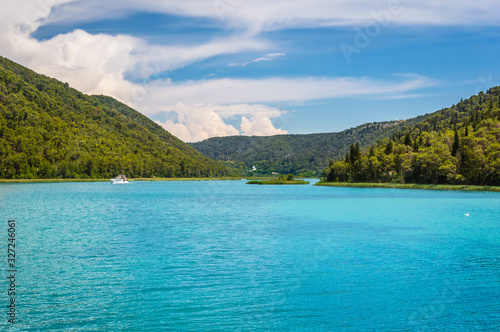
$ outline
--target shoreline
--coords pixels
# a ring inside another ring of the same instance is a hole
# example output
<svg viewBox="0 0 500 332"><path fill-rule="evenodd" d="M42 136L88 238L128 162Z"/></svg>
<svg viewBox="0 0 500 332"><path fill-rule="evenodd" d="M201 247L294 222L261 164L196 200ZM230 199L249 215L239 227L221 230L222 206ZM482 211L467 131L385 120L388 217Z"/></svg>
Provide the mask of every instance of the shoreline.
<svg viewBox="0 0 500 332"><path fill-rule="evenodd" d="M61 183L84 182L110 182L110 179L0 179L0 183L17 183L15 184L24 183ZM229 177L216 177L212 178L132 178L127 180L130 182L141 182L164 181L175 181L179 182L184 181L218 181L222 180L226 181L233 180L240 180L244 179L243 177L239 178Z"/></svg>
<svg viewBox="0 0 500 332"><path fill-rule="evenodd" d="M361 188L403 189L433 190L458 191L481 191L496 192L500 192L500 187L488 186L459 185L444 185L422 184L402 184L380 183L359 183L325 182L321 181L313 185L315 186L332 187Z"/></svg>
<svg viewBox="0 0 500 332"><path fill-rule="evenodd" d="M500 192L500 187L490 186L456 185L411 184L374 183L356 183L334 182L327 182L319 181L312 186L326 187L361 188L401 189L435 190L454 191L473 191L496 192ZM268 185L297 185L306 183L276 183L277 181L268 177L257 177L253 178L239 177L216 177L212 178L140 178L128 179L129 182L154 182L158 181L171 182L214 181L237 181L246 180L250 182L257 180L261 183L251 183L249 184ZM110 179L0 179L0 184L13 184L36 183L72 183L95 182L110 182Z"/></svg>

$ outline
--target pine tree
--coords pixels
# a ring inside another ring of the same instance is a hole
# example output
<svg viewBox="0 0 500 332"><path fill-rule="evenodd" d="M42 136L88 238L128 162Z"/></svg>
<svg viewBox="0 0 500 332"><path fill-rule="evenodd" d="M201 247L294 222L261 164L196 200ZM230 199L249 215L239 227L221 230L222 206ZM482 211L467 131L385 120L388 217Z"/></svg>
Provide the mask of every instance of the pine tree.
<svg viewBox="0 0 500 332"><path fill-rule="evenodd" d="M355 144L351 144L350 149L350 163L353 164L355 163L357 159L355 158L357 157L356 153L356 149L354 145Z"/></svg>
<svg viewBox="0 0 500 332"><path fill-rule="evenodd" d="M459 136L458 131L455 127L454 133L455 137L454 138L454 142L452 147L452 151L451 153L454 158L456 156L459 149Z"/></svg>
<svg viewBox="0 0 500 332"><path fill-rule="evenodd" d="M389 141L386 146L385 151L386 155L388 155L392 153L394 148L394 144L392 140L389 140Z"/></svg>
<svg viewBox="0 0 500 332"><path fill-rule="evenodd" d="M375 148L373 145L370 149L370 155L368 156L373 157L375 156Z"/></svg>
<svg viewBox="0 0 500 332"><path fill-rule="evenodd" d="M408 146L411 146L412 145L412 141L410 135L411 134L406 134L405 137L404 144Z"/></svg>

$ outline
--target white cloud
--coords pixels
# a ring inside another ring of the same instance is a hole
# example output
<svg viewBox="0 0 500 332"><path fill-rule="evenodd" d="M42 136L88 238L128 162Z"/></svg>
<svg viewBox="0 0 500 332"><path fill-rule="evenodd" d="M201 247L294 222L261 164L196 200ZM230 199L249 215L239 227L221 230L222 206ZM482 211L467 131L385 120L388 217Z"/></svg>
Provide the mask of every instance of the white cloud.
<svg viewBox="0 0 500 332"><path fill-rule="evenodd" d="M67 82L73 86L87 93L107 93L116 96L112 91L123 91L124 85L131 89L130 83L123 79L126 74L130 75L137 79L146 78L157 73L174 69L221 54L234 53L265 48L267 43L250 38L234 36L226 39L216 40L197 46L167 46L149 45L140 39L122 35L114 36L101 34L93 35L81 30L75 31L40 42L21 33L10 33L8 40L0 40L0 47L6 56L18 61L34 70Z"/></svg>
<svg viewBox="0 0 500 332"><path fill-rule="evenodd" d="M223 54L231 54L240 53L246 51L253 51L265 49L270 47L270 43L266 41L247 34L240 34L220 39L215 39L207 43L200 45L189 46L181 45L166 45L164 46L143 44L135 50L133 56L136 63L135 73L137 77L147 77L153 74L165 71L169 71L183 67L189 64Z"/></svg>
<svg viewBox="0 0 500 332"><path fill-rule="evenodd" d="M123 35L90 34L82 30L77 30L40 42L30 36L47 18L60 3L73 2L69 5L82 5L78 1L64 0L51 0L44 2L33 0L10 3L2 8L0 15L0 49L3 55L46 75L55 77L86 93L97 93L110 94L119 98L125 94L132 94L138 88L123 78L127 75L139 80L160 72L172 70L218 55L262 50L269 48L269 42L244 33L238 34L224 38L218 38L199 45L151 45L141 39Z"/></svg>
<svg viewBox="0 0 500 332"><path fill-rule="evenodd" d="M251 63L255 63L265 61L271 61L271 59L270 58L262 57L260 58L259 58L252 60L253 61L243 63L241 66L246 66Z"/></svg>
<svg viewBox="0 0 500 332"><path fill-rule="evenodd" d="M244 67L250 64L265 61L272 61L276 58L286 56L286 54L284 53L269 53L264 56L265 57L260 57L250 61L245 62L241 64L237 63L231 63L227 66L230 67L242 66Z"/></svg>
<svg viewBox="0 0 500 332"><path fill-rule="evenodd" d="M0 49L3 55L46 75L55 77L86 93L111 95L149 115L159 112L177 112L177 122L167 121L161 125L183 140L196 141L215 136L243 135L268 135L286 133L282 128L275 128L270 119L281 117L285 112L263 104L268 103L289 103L339 97L375 95L382 98L399 98L410 95L414 90L434 84L432 80L422 76L398 77L391 81L375 80L367 78L304 77L299 78L229 79L210 79L177 83L166 80L137 84L125 79L128 74L137 80L146 79L154 74L175 69L222 54L234 54L249 51L265 54L243 65L274 60L287 55L279 52L264 53L276 47L258 36L261 30L280 29L298 26L316 26L360 24L373 21L373 11L387 9L387 2L317 0L313 3L293 0L271 2L259 0L243 2L226 15L226 20L218 23L236 28L234 35L195 45L151 45L142 39L125 35L90 34L82 30L76 30L41 42L29 36L45 21L56 22L80 20L85 21L122 15L133 10L161 12L177 15L212 18L218 22L219 18L212 1L202 0L169 1L137 0L105 1L49 0L45 2L34 0L22 0L4 5L0 14ZM450 24L497 24L498 3L492 1L472 2L461 0L450 4L437 0L425 0L418 3L406 4L400 15L391 17L396 24L439 24ZM241 117L240 128L229 125L224 120ZM234 62L228 66L242 65Z"/></svg>
<svg viewBox="0 0 500 332"><path fill-rule="evenodd" d="M188 105L179 103L172 107L164 107L165 112L175 112L177 115L177 121L168 120L164 122L156 122L168 131L182 140L188 142L197 142L211 137L232 136L241 134L234 126L226 124L223 119L233 118L237 116L242 116L241 125L240 125L244 135L252 136L257 135L261 136L264 135L287 134L287 131L275 128L270 119L281 116L287 112L263 105L247 105L243 104L233 105L208 105L198 104ZM245 117L249 116L250 120Z"/></svg>
<svg viewBox="0 0 500 332"><path fill-rule="evenodd" d="M215 1L207 0L160 1L156 0L109 0L105 2L98 0L79 0L65 6L51 17L53 21L76 20L87 20L120 15L136 10L156 12L193 17L205 17L228 26L255 32L300 27L339 26L366 25L374 21L374 17L380 13L393 12L398 14L391 14L390 21L395 24L402 25L418 25L422 24L441 25L499 25L498 16L500 9L500 3L496 0L480 0L476 1L462 0L451 1L447 0L424 0L416 1L394 0L316 0L312 1L294 0L276 0L271 2L267 0L244 0L236 1L222 0L218 1L225 4L223 13L214 6Z"/></svg>
<svg viewBox="0 0 500 332"><path fill-rule="evenodd" d="M249 136L267 136L287 134L287 131L275 128L271 120L267 117L263 115L258 114L253 116L248 120L244 115L242 118L241 125L240 125L244 135Z"/></svg>
<svg viewBox="0 0 500 332"><path fill-rule="evenodd" d="M394 81L375 80L367 78L330 78L324 77L290 78L240 79L217 79L197 81L192 81L181 83L162 83L150 88L145 106L149 109L155 105L170 105L175 104L179 101L188 101L192 103L215 104L235 104L242 103L247 104L278 103L289 103L331 98L361 96L383 96L387 98L404 94L422 88L437 84L434 80L421 76L414 75L410 76L396 77Z"/></svg>
<svg viewBox="0 0 500 332"><path fill-rule="evenodd" d="M282 128L275 128L270 119L282 117L286 112L262 103L282 103L299 102L320 99L350 96L373 96L377 98L392 99L409 98L413 96L410 91L435 84L433 80L413 74L414 75L397 75L401 81L397 83L391 82L372 80L365 78L321 78L315 77L300 79L288 79L278 78L254 80L246 79L218 79L184 83L169 83L152 87L140 108L154 114L161 112L177 112L177 122L169 120L160 124L167 130L181 139L188 142L198 141L211 137L236 135L241 134L251 136L265 136L283 134L288 132ZM225 123L224 120L233 119L242 115L239 129ZM190 100L190 104L176 102Z"/></svg>
<svg viewBox="0 0 500 332"><path fill-rule="evenodd" d="M269 53L265 55L267 56L265 57L274 58L279 57L286 56L286 53Z"/></svg>

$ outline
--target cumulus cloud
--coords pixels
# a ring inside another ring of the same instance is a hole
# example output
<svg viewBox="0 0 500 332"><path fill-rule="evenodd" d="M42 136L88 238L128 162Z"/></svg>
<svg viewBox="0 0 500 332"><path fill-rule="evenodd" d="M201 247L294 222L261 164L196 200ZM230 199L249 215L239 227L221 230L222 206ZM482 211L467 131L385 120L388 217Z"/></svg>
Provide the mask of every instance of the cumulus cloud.
<svg viewBox="0 0 500 332"><path fill-rule="evenodd" d="M266 135L285 134L288 132L281 129L275 128L272 123L271 118L279 117L287 112L264 105L249 105L245 104L231 105L205 105L201 104L187 105L179 102L176 106L164 108L166 112L175 112L177 115L177 122L170 120L163 122L157 121L158 124L182 140L188 142L197 142L212 137L230 136L239 135L240 133L234 126L226 124L223 119L234 118L238 116L242 116L241 124L240 126L244 135L252 136L254 135L261 136ZM245 117L246 116L250 117L250 120Z"/></svg>
<svg viewBox="0 0 500 332"><path fill-rule="evenodd" d="M139 38L123 35L90 34L82 30L76 30L69 33L58 35L50 40L40 41L30 37L31 33L48 20L55 8L66 3L78 5L79 1L69 0L51 0L44 2L33 0L18 1L3 7L0 16L0 27L3 32L0 36L0 47L3 55L44 74L55 77L87 93L100 93L109 94L121 98L120 94L133 94L138 88L124 79L125 75L138 81L160 72L169 71L218 55L261 50L269 48L269 42L246 33L237 34L224 38L216 38L208 42L197 45L152 45ZM71 11L76 17L85 16Z"/></svg>
<svg viewBox="0 0 500 332"><path fill-rule="evenodd" d="M227 125L215 111L214 106L193 105L189 107L183 103L179 103L171 109L166 111L172 111L177 113L177 124L170 120L163 123L157 122L168 131L182 140L188 142L200 141L209 137L224 136L238 135L239 131L231 125Z"/></svg>
<svg viewBox="0 0 500 332"><path fill-rule="evenodd" d="M264 48L265 44L250 38L241 38L233 37L221 40L214 40L206 44L191 47L183 46L168 46L148 45L140 39L122 35L114 36L102 34L92 35L82 30L76 30L70 33L59 35L49 40L40 42L21 33L11 33L8 40L0 41L0 46L5 56L14 59L35 70L69 83L76 88L87 93L97 93L110 94L120 98L124 91L131 95L130 90L136 90L133 84L123 78L128 75L139 81L157 73L174 69L185 66L191 63L222 54L239 52Z"/></svg>
<svg viewBox="0 0 500 332"><path fill-rule="evenodd" d="M287 134L287 130L278 129L273 126L271 119L263 115L257 114L248 119L243 115L240 126L242 130L244 135L251 136L269 136L276 135Z"/></svg>
<svg viewBox="0 0 500 332"><path fill-rule="evenodd" d="M152 87L147 92L148 97L143 103L141 109L146 110L152 114L157 114L161 112L177 112L177 122L169 120L163 123L158 122L167 130L183 140L191 142L198 141L211 137L236 135L241 134L249 136L264 136L286 134L286 130L274 126L271 119L280 117L287 113L279 109L265 105L265 103L286 103L349 96L367 96L371 95L386 99L398 99L415 97L410 92L417 89L435 84L436 82L428 78L413 74L411 75L396 75L400 82L391 82L361 78L328 78L314 77L299 79L272 78L268 79L216 79L183 83L168 82ZM234 119L241 115L240 130L231 125L227 125L223 120ZM175 103L179 100L190 100L193 104Z"/></svg>

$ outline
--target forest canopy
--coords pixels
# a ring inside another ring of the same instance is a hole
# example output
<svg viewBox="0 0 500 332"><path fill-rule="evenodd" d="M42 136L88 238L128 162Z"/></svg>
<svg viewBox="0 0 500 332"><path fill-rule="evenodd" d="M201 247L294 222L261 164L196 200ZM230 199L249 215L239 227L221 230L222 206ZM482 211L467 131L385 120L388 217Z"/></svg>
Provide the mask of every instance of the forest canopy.
<svg viewBox="0 0 500 332"><path fill-rule="evenodd" d="M500 87L495 87L452 106L437 112L423 121L412 126L405 127L386 139L380 140L368 149L361 151L359 144L352 144L342 161L332 161L324 171L324 180L332 182L382 182L428 184L455 184L500 186Z"/></svg>
<svg viewBox="0 0 500 332"><path fill-rule="evenodd" d="M323 170L327 166L330 159L336 160L342 158L349 149L349 145L358 141L362 147L368 147L378 141L391 135L405 126L413 124L425 119L426 115L414 119L372 123L366 124L340 132L299 135L282 135L263 137L234 136L230 137L215 137L196 143L189 143L196 149L210 158L224 162L230 167L237 168L239 172L257 175L269 175L275 172L282 174L302 174L313 177L320 176ZM253 167L257 167L255 171L250 171Z"/></svg>
<svg viewBox="0 0 500 332"><path fill-rule="evenodd" d="M109 178L123 172L130 177L203 177L227 175L227 168L201 154L169 133L145 116L110 97L85 95L61 82L36 73L0 56L0 178L15 179L56 178Z"/></svg>

